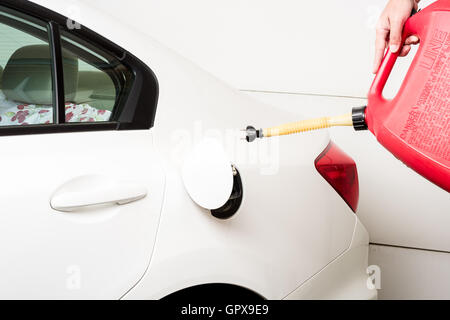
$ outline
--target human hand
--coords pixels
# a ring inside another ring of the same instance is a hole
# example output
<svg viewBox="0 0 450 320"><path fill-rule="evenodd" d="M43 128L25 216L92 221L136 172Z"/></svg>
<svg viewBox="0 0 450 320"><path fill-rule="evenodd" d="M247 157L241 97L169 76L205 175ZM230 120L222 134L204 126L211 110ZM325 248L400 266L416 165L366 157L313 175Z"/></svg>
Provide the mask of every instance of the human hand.
<svg viewBox="0 0 450 320"><path fill-rule="evenodd" d="M406 56L411 49L411 45L419 43L419 38L416 36L411 36L406 39L402 48L402 37L403 27L406 21L410 16L413 9L417 10L419 0L390 0L379 18L376 29L375 60L374 62L373 73L377 72L379 68L386 49L389 44L390 51L394 53L400 51L399 56Z"/></svg>

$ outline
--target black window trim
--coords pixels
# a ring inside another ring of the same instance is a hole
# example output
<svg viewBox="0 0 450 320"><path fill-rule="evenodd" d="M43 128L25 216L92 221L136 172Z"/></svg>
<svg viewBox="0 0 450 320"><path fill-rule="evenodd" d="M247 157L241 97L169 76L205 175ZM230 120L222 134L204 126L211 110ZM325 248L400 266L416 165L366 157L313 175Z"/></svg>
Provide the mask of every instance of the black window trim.
<svg viewBox="0 0 450 320"><path fill-rule="evenodd" d="M50 35L50 44L53 57L54 87L56 123L43 125L9 126L0 127L0 136L59 133L116 130L143 130L153 128L159 94L159 85L155 74L147 65L127 51L83 25L79 28L71 30L67 28L67 17L27 0L0 0L0 5L33 17L47 23ZM86 42L96 46L114 57L133 71L134 80L125 103L120 103L113 111L112 117L115 121L84 123L65 123L65 102L63 88L64 88L62 68L61 40L60 29L70 33Z"/></svg>
<svg viewBox="0 0 450 320"><path fill-rule="evenodd" d="M54 123L58 125L65 123L65 103L64 80L63 70L62 53L61 40L60 36L59 27L53 22L48 23L48 28L50 35L50 41L52 61L53 79L53 102L54 106L56 106L54 114Z"/></svg>

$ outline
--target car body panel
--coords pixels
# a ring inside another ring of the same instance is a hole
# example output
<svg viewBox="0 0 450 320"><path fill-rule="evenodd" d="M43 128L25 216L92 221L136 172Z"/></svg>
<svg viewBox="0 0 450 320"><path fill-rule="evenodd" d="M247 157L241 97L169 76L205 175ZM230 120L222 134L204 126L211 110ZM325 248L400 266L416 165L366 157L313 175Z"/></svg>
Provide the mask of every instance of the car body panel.
<svg viewBox="0 0 450 320"><path fill-rule="evenodd" d="M0 266L0 299L117 299L142 277L150 260L160 216L165 180L160 161L152 146L152 131L118 132L106 132L0 137L0 148L8 151L1 154L2 176L0 187L0 200L2 204L0 219L0 249L2 262ZM74 178L90 175L121 181L130 181L147 188L149 194L143 199L123 206L113 205L70 212L60 212L51 208L50 200L54 192Z"/></svg>
<svg viewBox="0 0 450 320"><path fill-rule="evenodd" d="M369 238L366 230L358 218L355 229L351 245L345 252L316 274L301 286L288 295L284 300L313 299L338 300L348 299L357 300L376 300L378 296L375 283L381 280L374 278L381 275L373 272L372 267L370 277L368 277L368 244Z"/></svg>

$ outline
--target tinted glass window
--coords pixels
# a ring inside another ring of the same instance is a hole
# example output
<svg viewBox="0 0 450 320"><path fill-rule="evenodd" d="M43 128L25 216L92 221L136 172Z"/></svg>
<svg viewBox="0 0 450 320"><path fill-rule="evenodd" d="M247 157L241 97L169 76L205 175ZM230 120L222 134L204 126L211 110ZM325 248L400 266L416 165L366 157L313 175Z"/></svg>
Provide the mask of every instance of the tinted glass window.
<svg viewBox="0 0 450 320"><path fill-rule="evenodd" d="M63 60L64 80L66 107L66 122L101 122L113 120L114 112L124 103L127 96L133 80L132 72L116 58L79 38L69 32L61 31L61 37Z"/></svg>
<svg viewBox="0 0 450 320"><path fill-rule="evenodd" d="M49 42L49 34L46 24L33 18L0 6L0 126L38 125L54 123L54 117L52 60Z"/></svg>

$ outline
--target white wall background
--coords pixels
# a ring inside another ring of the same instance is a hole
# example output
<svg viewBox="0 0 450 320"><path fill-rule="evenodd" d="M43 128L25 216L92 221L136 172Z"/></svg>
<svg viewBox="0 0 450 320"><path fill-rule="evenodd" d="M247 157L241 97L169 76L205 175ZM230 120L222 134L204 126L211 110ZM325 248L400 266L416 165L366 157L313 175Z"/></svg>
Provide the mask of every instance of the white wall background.
<svg viewBox="0 0 450 320"><path fill-rule="evenodd" d="M148 33L161 42L237 88L249 90L287 92L359 97L365 97L371 81L372 59L375 25L378 17L384 7L386 0L328 0L316 1L294 0L153 0L149 1L137 0L128 0L125 5L117 0L113 6L109 0L96 0L94 5L120 20ZM422 0L424 5L433 0ZM69 0L68 5L69 13L71 8Z"/></svg>
<svg viewBox="0 0 450 320"><path fill-rule="evenodd" d="M128 0L125 5L120 1L98 0L94 4L123 22L133 25L232 85L265 102L309 116L348 112L351 107L362 105L373 77L371 73L374 47L375 23L386 2L382 0L311 1L297 0L166 0L152 1ZM408 298L415 290L414 298L450 297L450 198L448 194L412 172L383 149L368 132L355 134L350 129L332 129L333 139L356 160L359 169L361 189L359 215L370 233L372 243L436 250L443 252L409 250L392 247L387 251L373 246L371 260L382 266L382 271L389 284L380 293L381 298ZM393 96L412 57L401 61L390 82L386 95ZM402 277L401 272L416 272L433 262L433 272L423 277L418 273L414 279ZM432 0L422 0L422 7Z"/></svg>

